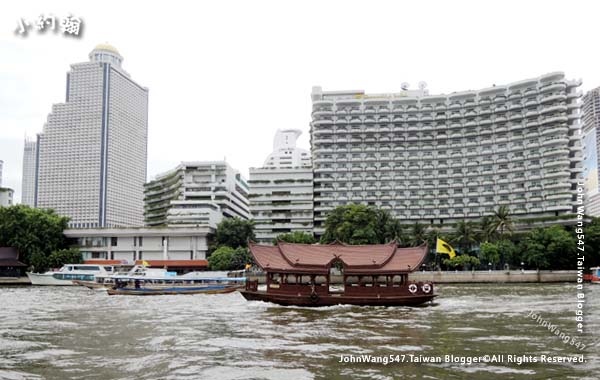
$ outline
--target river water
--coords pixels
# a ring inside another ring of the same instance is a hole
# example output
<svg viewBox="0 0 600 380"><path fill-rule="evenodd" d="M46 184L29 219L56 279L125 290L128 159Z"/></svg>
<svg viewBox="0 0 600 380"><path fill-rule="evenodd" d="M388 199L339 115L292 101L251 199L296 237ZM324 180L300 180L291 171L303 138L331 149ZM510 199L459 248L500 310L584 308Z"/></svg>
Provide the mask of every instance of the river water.
<svg viewBox="0 0 600 380"><path fill-rule="evenodd" d="M131 296L113 296L79 287L0 287L0 379L6 379L321 379L394 379L398 378L427 379L600 379L600 285L587 285L586 290L586 333L578 336L574 319L576 292L574 284L488 284L451 285L438 285L439 297L434 305L425 307L363 307L341 306L316 309L278 306L261 302L246 302L240 294L137 297ZM415 358L457 356L505 355L501 362L465 364L444 361L436 364L410 362L410 354ZM540 357L545 354L550 357L582 354L586 363L508 363L507 355ZM528 315L532 311L588 346L582 351L563 341ZM405 362L381 363L339 362L346 355L394 358Z"/></svg>

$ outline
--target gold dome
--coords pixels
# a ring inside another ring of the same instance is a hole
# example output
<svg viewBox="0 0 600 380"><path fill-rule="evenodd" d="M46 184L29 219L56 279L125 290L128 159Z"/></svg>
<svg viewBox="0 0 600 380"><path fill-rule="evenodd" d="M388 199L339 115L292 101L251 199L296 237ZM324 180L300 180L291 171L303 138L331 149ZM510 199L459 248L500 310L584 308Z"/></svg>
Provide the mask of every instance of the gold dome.
<svg viewBox="0 0 600 380"><path fill-rule="evenodd" d="M109 51L118 55L120 55L120 54L117 49L113 46L107 43L102 44L102 43L95 46L94 50L102 50Z"/></svg>

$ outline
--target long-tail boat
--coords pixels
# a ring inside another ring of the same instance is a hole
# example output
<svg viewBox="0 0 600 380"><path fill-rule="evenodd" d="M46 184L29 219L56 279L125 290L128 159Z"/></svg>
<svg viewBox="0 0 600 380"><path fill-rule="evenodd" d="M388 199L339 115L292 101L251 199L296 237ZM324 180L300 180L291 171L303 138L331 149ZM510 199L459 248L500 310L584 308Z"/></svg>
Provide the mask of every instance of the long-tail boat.
<svg viewBox="0 0 600 380"><path fill-rule="evenodd" d="M421 305L435 298L433 282L414 282L409 280L409 274L420 267L427 253L427 245L408 248L399 248L396 242L374 245L348 245L337 242L329 245L309 244L298 244L279 242L274 246L250 243L249 247L256 263L266 274L266 290L258 290L258 280L247 281L245 290L240 291L247 300L257 300L271 302L282 305L313 306L325 306L342 304L384 306ZM332 284L332 272L339 272L343 282L337 287Z"/></svg>

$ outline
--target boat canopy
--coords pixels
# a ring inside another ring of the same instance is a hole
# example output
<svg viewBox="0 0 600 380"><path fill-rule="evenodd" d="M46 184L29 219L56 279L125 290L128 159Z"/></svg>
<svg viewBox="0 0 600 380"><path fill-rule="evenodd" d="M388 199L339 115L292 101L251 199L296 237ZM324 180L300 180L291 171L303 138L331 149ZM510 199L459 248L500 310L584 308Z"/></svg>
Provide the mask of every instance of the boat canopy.
<svg viewBox="0 0 600 380"><path fill-rule="evenodd" d="M258 266L268 272L293 273L323 274L328 273L332 265L340 261L343 265L345 274L386 274L409 273L419 268L427 253L427 245L422 245L418 247L398 248L396 241L388 244L362 245L349 245L337 242L328 245L314 244L300 244L279 242L274 246L250 243L249 248Z"/></svg>

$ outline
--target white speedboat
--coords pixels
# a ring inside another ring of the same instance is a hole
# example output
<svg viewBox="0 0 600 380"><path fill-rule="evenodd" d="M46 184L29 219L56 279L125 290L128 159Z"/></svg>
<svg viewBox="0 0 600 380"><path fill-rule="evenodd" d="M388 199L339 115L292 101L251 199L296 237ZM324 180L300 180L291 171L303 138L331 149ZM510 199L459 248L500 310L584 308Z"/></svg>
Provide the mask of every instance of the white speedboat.
<svg viewBox="0 0 600 380"><path fill-rule="evenodd" d="M108 276L114 274L114 267L106 265L80 264L66 264L57 271L50 271L43 273L34 273L28 272L26 273L31 282L32 285L76 285L72 282L75 280L84 281L94 281L95 276Z"/></svg>

